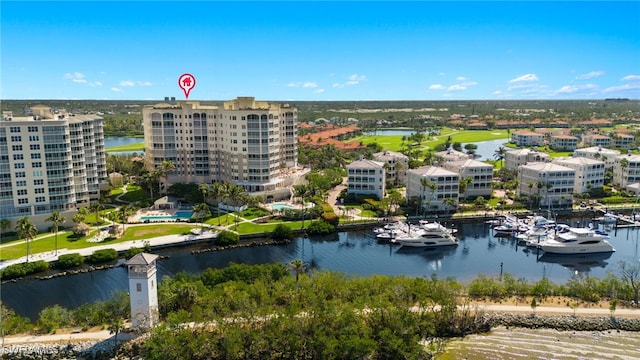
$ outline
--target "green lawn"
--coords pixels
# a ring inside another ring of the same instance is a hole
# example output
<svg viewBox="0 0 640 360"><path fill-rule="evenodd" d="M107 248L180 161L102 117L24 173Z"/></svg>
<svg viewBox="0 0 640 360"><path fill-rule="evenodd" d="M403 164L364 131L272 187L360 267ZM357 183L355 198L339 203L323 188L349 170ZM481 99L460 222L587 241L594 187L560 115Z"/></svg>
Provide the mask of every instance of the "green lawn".
<svg viewBox="0 0 640 360"><path fill-rule="evenodd" d="M239 224L237 230L236 230L234 225L229 229L237 231L240 234L244 234L267 233L272 232L278 224L284 224L294 230L301 229L302 227L302 221L282 222L278 222L261 224L257 224L252 222L247 222ZM308 219L304 223L306 227L311 223Z"/></svg>
<svg viewBox="0 0 640 360"><path fill-rule="evenodd" d="M182 234L189 233L197 224L177 224L163 223L165 224L139 226L129 225L125 225L125 234L121 237L117 239L107 239L99 243L89 242L86 240L91 238L96 234L98 230L92 230L90 234L86 237L80 238L73 238L71 231L61 232L58 235L58 249L66 248L70 250L86 248L99 245L112 244L128 241L148 239L161 236L176 234ZM21 239L14 241L17 245L3 246L0 252L0 260L4 260L15 259L26 255L26 243ZM30 242L31 251L33 254L55 250L55 236L52 234L45 234L44 236Z"/></svg>
<svg viewBox="0 0 640 360"><path fill-rule="evenodd" d="M139 151L143 151L144 149L144 142L139 142L141 143L136 143L125 145L118 146L107 148L106 147L105 152L118 152Z"/></svg>
<svg viewBox="0 0 640 360"><path fill-rule="evenodd" d="M420 149L426 150L429 149L434 149L437 145L445 143L449 136L451 136L451 142L457 142L464 143L484 141L499 139L508 139L510 136L506 130L458 130L450 128L442 128L440 134L434 137L426 137L426 140L421 143ZM365 144L376 143L388 150L395 151L399 151L403 148L402 135L363 135L349 140L349 142L353 141L362 142ZM407 146L405 141L404 146Z"/></svg>

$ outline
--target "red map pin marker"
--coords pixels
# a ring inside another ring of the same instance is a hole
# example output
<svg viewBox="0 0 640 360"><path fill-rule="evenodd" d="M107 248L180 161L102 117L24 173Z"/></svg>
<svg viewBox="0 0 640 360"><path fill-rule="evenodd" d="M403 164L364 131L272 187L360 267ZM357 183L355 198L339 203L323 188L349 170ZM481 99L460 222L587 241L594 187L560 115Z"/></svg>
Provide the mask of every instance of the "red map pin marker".
<svg viewBox="0 0 640 360"><path fill-rule="evenodd" d="M194 76L188 73L185 73L180 76L178 80L178 84L180 88L184 91L186 99L188 99L191 90L195 87L196 83L196 80Z"/></svg>

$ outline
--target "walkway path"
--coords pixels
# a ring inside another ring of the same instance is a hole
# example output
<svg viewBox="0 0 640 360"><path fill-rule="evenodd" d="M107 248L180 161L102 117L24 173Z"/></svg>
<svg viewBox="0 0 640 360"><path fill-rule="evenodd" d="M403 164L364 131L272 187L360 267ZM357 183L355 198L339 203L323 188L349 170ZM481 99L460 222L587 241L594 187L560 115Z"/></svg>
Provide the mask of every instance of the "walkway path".
<svg viewBox="0 0 640 360"><path fill-rule="evenodd" d="M105 329L100 331L75 333L69 334L27 335L17 335L4 337L4 345L52 342L77 342L85 340L104 340L109 339L114 336ZM555 315L596 316L612 316L611 312L607 309L599 308L576 308L575 310L568 307L538 306L535 311L536 314ZM509 313L533 313L532 307L525 305L520 306L491 304L478 304L469 306L479 311ZM619 318L640 318L640 309L616 309L615 316ZM126 340L138 336L132 333L122 333L118 335L118 340Z"/></svg>

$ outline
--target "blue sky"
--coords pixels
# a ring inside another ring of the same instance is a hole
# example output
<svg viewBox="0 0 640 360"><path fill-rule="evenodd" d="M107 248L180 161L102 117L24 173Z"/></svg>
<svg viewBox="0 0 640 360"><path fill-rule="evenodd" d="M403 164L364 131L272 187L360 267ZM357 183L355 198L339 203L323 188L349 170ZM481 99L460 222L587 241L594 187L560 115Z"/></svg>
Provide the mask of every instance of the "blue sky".
<svg viewBox="0 0 640 360"><path fill-rule="evenodd" d="M189 98L193 100L224 100L246 95L266 100L434 100L477 99L596 99L616 97L640 98L640 2L417 2L293 2L206 2L123 2L43 2L2 0L0 4L1 50L0 99L162 99L166 96L185 98L176 81L182 73L192 73L198 81Z"/></svg>

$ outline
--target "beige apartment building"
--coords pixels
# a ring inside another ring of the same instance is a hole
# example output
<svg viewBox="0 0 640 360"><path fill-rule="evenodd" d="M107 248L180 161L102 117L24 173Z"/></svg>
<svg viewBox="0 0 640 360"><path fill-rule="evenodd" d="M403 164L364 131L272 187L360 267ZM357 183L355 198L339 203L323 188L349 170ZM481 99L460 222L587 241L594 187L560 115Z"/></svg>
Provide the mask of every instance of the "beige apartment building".
<svg viewBox="0 0 640 360"><path fill-rule="evenodd" d="M176 183L197 183L230 182L244 187L246 191L264 196L266 200L281 198L289 193L288 186L302 180L303 173L297 166L298 151L297 138L297 110L287 104L272 104L265 101L257 101L252 97L239 97L233 100L224 102L222 106L203 105L196 101L179 101L175 103L161 103L143 108L143 119L145 138L145 161L147 168L152 169L159 166L166 160L174 162L176 169L166 176L167 186Z"/></svg>
<svg viewBox="0 0 640 360"><path fill-rule="evenodd" d="M15 118L11 112L4 112L0 124L0 217L9 219L27 216L38 228L46 227L44 220L52 211L59 211L66 217L79 206L88 206L90 202L99 199L99 183L106 178L106 164L102 118L95 115L76 115L41 105L32 107L32 116Z"/></svg>

